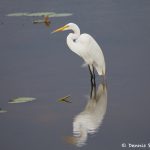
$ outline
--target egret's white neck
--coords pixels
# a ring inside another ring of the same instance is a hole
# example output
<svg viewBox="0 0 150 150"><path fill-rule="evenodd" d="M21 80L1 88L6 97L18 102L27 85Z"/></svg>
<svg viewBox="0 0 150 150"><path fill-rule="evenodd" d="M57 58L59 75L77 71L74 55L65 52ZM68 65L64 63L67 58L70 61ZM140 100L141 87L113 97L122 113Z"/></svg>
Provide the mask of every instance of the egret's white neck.
<svg viewBox="0 0 150 150"><path fill-rule="evenodd" d="M79 27L75 24L74 23L71 29L78 38L80 35L80 31Z"/></svg>
<svg viewBox="0 0 150 150"><path fill-rule="evenodd" d="M80 35L80 30L78 26L76 26L73 30L74 34L79 37Z"/></svg>
<svg viewBox="0 0 150 150"><path fill-rule="evenodd" d="M72 30L73 32L74 33L69 33L69 35L67 37L67 44L70 49L74 52L79 55L78 50L78 44L77 46L76 42L80 36L80 30L78 26L76 24L72 23L71 24L69 30Z"/></svg>

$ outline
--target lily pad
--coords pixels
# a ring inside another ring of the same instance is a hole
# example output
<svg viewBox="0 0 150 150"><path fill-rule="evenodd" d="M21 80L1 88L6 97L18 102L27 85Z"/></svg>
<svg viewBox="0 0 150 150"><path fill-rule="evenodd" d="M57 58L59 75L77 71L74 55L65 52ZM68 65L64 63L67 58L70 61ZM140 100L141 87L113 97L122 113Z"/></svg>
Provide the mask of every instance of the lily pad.
<svg viewBox="0 0 150 150"><path fill-rule="evenodd" d="M20 97L9 101L8 103L21 103L30 102L36 99L37 98L27 97Z"/></svg>
<svg viewBox="0 0 150 150"><path fill-rule="evenodd" d="M50 17L63 17L70 16L73 14L71 13L62 13L48 12L38 12L34 13L24 12L21 12L17 13L11 13L6 15L8 16L13 17L17 16L15 17L24 16L39 17L47 16Z"/></svg>
<svg viewBox="0 0 150 150"><path fill-rule="evenodd" d="M17 16L15 17L22 16L27 16L28 13L10 13L12 14L8 14L6 15L11 17L12 16Z"/></svg>
<svg viewBox="0 0 150 150"><path fill-rule="evenodd" d="M6 110L2 110L4 109L0 108L0 113L6 113L8 111Z"/></svg>

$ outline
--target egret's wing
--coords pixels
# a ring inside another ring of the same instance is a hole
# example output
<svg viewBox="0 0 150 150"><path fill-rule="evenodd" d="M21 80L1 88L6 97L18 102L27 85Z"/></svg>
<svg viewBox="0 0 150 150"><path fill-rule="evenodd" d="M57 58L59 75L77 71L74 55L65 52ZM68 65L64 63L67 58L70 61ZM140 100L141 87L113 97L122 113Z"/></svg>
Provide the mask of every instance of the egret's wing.
<svg viewBox="0 0 150 150"><path fill-rule="evenodd" d="M103 75L101 74L105 73L105 64L104 57L102 51L100 47L95 40L95 39L88 34L85 33L80 35L75 42L71 39L74 38L74 34L70 33L68 37L67 38L67 43L70 49L75 53L84 59L85 63L89 65L93 65L96 69L99 75Z"/></svg>
<svg viewBox="0 0 150 150"><path fill-rule="evenodd" d="M100 47L93 37L87 34L86 37L87 35L89 39L88 41L87 50L87 54L92 64L96 69L100 76L101 75L104 73L105 73L105 62L103 53Z"/></svg>

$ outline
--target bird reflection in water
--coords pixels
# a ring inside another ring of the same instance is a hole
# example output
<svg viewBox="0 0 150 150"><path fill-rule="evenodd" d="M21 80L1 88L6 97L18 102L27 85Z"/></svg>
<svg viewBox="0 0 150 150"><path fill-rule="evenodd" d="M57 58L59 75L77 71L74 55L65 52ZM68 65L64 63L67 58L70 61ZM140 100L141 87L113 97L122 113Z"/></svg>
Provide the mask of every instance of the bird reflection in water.
<svg viewBox="0 0 150 150"><path fill-rule="evenodd" d="M76 115L73 121L73 136L69 137L66 138L67 142L71 144L73 144L79 147L81 147L85 145L89 134L93 134L97 132L103 120L104 116L106 112L107 104L107 91L106 84L102 84L102 82L98 87L97 92L96 90L96 86L93 84L91 84L91 92L90 97L83 111Z"/></svg>

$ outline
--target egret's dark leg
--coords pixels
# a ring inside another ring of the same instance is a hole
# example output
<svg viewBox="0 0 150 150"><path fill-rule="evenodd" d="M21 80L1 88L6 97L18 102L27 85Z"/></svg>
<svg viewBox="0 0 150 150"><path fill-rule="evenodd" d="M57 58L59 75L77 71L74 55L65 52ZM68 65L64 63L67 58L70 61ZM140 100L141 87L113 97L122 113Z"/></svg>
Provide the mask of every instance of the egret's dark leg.
<svg viewBox="0 0 150 150"><path fill-rule="evenodd" d="M90 65L88 65L89 71L90 71L91 79L91 83L95 85L96 85L95 76L93 64L91 69Z"/></svg>
<svg viewBox="0 0 150 150"><path fill-rule="evenodd" d="M95 88L94 84L91 83L91 87L90 96L91 99L96 99L96 86Z"/></svg>
<svg viewBox="0 0 150 150"><path fill-rule="evenodd" d="M95 71L93 66L92 64L93 72L93 83L96 88L96 82Z"/></svg>
<svg viewBox="0 0 150 150"><path fill-rule="evenodd" d="M90 73L91 81L91 85L93 85L93 73L89 64L88 66Z"/></svg>
<svg viewBox="0 0 150 150"><path fill-rule="evenodd" d="M94 90L93 85L91 81L91 87L90 96L91 100L93 96L93 88Z"/></svg>
<svg viewBox="0 0 150 150"><path fill-rule="evenodd" d="M93 65L91 70L91 68L88 64L89 72L90 70L91 82L91 92L90 96L92 97L94 97L92 96L96 97L96 83L95 76L94 69ZM93 95L93 94L94 94L95 95Z"/></svg>
<svg viewBox="0 0 150 150"><path fill-rule="evenodd" d="M94 96L95 99L96 97L96 83L95 70L92 64L93 72L93 88L94 92L93 90Z"/></svg>

